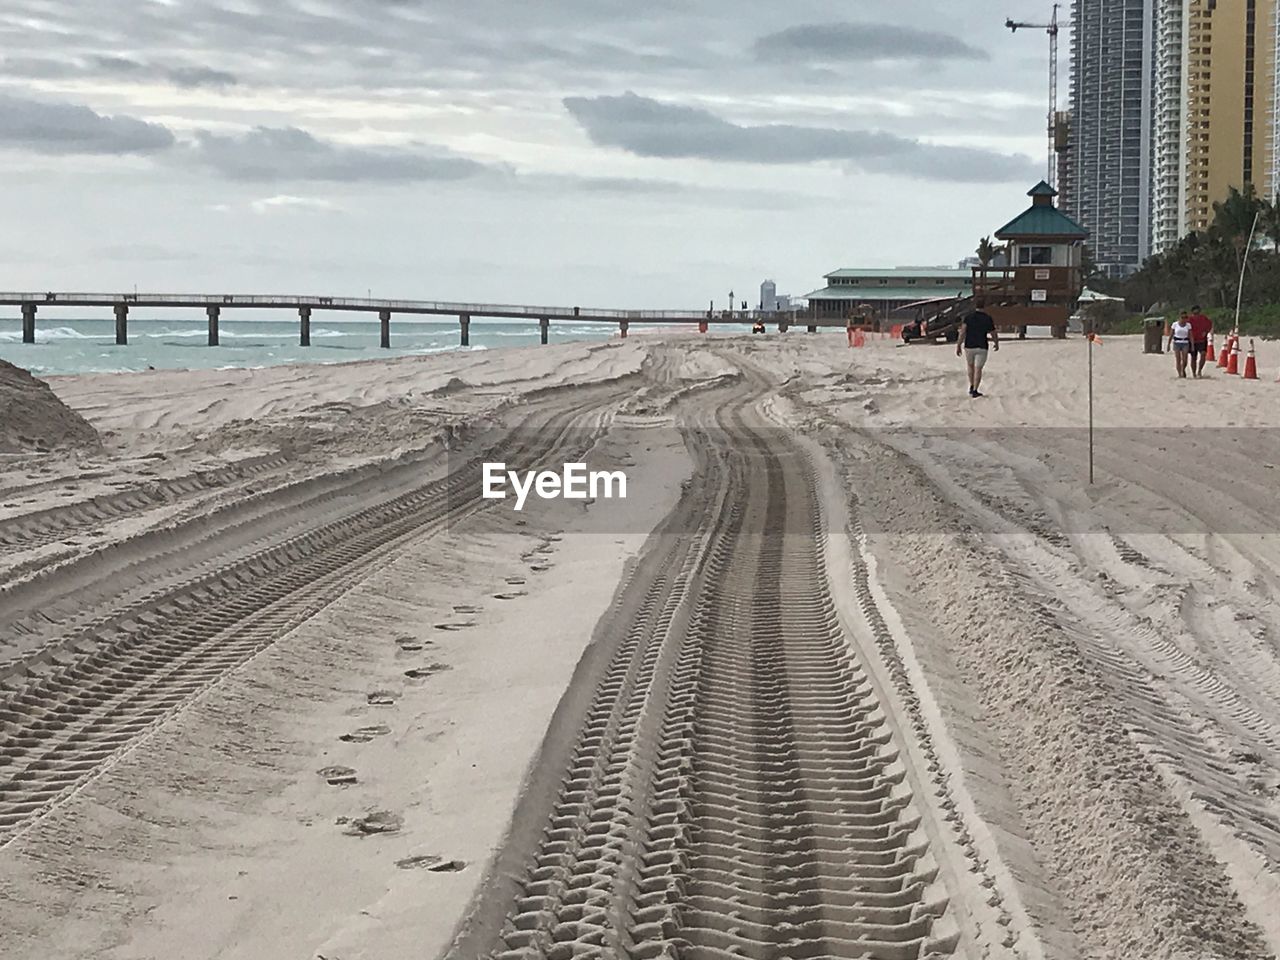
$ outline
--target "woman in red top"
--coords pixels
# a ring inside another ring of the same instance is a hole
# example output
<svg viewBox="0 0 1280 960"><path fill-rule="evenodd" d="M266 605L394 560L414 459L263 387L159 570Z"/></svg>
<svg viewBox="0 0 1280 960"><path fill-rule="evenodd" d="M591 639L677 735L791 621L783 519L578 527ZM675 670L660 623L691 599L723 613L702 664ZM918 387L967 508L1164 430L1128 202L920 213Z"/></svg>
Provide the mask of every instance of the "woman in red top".
<svg viewBox="0 0 1280 960"><path fill-rule="evenodd" d="M1201 312L1201 306L1197 305L1192 308L1191 314L1187 319L1191 326L1191 368L1193 376L1198 378L1202 377L1207 355L1209 337L1213 329L1213 321Z"/></svg>

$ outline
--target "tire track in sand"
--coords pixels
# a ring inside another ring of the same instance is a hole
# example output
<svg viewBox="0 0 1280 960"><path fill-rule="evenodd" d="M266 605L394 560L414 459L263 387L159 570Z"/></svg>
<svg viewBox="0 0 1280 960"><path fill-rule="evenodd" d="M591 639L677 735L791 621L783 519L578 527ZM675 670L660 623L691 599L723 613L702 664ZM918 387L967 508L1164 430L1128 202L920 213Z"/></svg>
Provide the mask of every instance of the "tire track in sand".
<svg viewBox="0 0 1280 960"><path fill-rule="evenodd" d="M615 642L553 791L527 790L516 813L517 826L449 955L452 959L598 956L710 958L747 957L917 957L951 955L960 941L919 811L871 685L851 658L827 587L819 513L810 466L794 448L753 430L742 416L731 414L712 436L691 436L689 445L705 466L670 529L657 535L645 574L636 574L597 635ZM554 761L555 743L550 737L538 770Z"/></svg>
<svg viewBox="0 0 1280 960"><path fill-rule="evenodd" d="M432 535L467 513L483 508L478 459L447 477L203 573L119 615L111 627L97 626L53 640L33 660L11 667L0 693L0 846L8 842L106 768L173 712L366 577L404 538ZM571 406L540 429L521 431L523 452L533 458L550 458L594 437L600 414L594 403Z"/></svg>

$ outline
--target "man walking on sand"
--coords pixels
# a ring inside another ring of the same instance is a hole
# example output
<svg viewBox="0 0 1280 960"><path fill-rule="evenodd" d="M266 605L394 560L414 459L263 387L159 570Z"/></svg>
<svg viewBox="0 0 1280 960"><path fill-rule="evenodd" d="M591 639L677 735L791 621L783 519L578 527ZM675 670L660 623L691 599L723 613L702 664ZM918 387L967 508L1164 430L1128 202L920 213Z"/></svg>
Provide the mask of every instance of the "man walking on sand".
<svg viewBox="0 0 1280 960"><path fill-rule="evenodd" d="M1211 319L1202 313L1200 305L1192 306L1191 314L1188 318L1191 328L1191 368L1193 377L1202 378L1207 357L1209 337L1213 331L1213 323Z"/></svg>
<svg viewBox="0 0 1280 960"><path fill-rule="evenodd" d="M993 318L985 312L985 300L980 298L975 301L975 311L967 317L962 324L958 335L956 352L958 356L965 355L969 381L969 394L972 399L984 396L979 391L985 365L988 355L988 336L995 350L999 351L999 338Z"/></svg>

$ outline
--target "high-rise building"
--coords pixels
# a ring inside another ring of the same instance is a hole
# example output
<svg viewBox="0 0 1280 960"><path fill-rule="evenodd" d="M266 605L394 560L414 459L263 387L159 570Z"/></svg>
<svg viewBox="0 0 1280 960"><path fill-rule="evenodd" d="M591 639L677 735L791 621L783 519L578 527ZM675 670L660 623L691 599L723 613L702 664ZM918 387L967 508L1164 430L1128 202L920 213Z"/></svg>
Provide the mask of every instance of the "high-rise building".
<svg viewBox="0 0 1280 960"><path fill-rule="evenodd" d="M1187 61L1186 110L1187 114L1185 230L1205 230L1213 220L1213 203L1224 198L1231 187L1246 189L1249 184L1264 192L1270 187L1268 136L1272 123L1275 80L1275 0L1237 0L1231 3L1214 0L1186 0Z"/></svg>
<svg viewBox="0 0 1280 960"><path fill-rule="evenodd" d="M1262 43L1269 51L1270 87L1266 88L1266 75L1265 71L1262 87L1268 106L1264 124L1263 188L1261 192L1268 200L1275 201L1280 195L1280 2L1272 0L1266 4L1266 15L1259 21L1265 26Z"/></svg>
<svg viewBox="0 0 1280 960"><path fill-rule="evenodd" d="M1152 252L1158 253L1173 246L1184 233L1186 200L1188 119L1186 90L1188 85L1187 16L1187 0L1158 0L1156 10L1155 84L1153 102L1152 230Z"/></svg>
<svg viewBox="0 0 1280 960"><path fill-rule="evenodd" d="M1206 230L1213 222L1215 203L1223 200L1232 188L1247 190L1250 186L1271 199L1280 187L1280 135L1277 130L1280 100L1280 0L1157 0L1156 83L1153 110L1155 157L1152 186L1154 252L1166 250L1189 232Z"/></svg>
<svg viewBox="0 0 1280 960"><path fill-rule="evenodd" d="M772 313L778 310L778 299L776 291L776 283L772 280L766 280L762 282L760 290L760 310L767 313Z"/></svg>
<svg viewBox="0 0 1280 960"><path fill-rule="evenodd" d="M1074 171L1064 210L1090 231L1093 257L1101 272L1118 278L1136 270L1150 253L1153 156L1153 97L1155 81L1155 0L1074 0L1072 11L1071 148Z"/></svg>

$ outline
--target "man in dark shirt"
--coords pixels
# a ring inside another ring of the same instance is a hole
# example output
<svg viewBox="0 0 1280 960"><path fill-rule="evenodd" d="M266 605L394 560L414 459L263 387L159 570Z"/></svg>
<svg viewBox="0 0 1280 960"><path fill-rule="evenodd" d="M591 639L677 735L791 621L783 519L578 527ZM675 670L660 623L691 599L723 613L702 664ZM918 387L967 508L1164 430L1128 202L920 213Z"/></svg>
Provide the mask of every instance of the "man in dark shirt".
<svg viewBox="0 0 1280 960"><path fill-rule="evenodd" d="M1199 378L1203 376L1203 371L1207 356L1209 337L1213 330L1213 321L1201 312L1201 307L1197 305L1192 308L1191 314L1187 319L1191 326L1191 368L1193 377Z"/></svg>
<svg viewBox="0 0 1280 960"><path fill-rule="evenodd" d="M969 380L969 396L975 398L983 396L979 391L984 368L988 354L988 336L995 350L999 351L999 339L993 318L985 312L985 300L979 298L975 303L975 311L966 318L961 327L957 341L956 356L965 355Z"/></svg>

